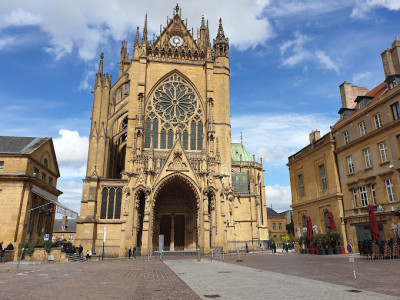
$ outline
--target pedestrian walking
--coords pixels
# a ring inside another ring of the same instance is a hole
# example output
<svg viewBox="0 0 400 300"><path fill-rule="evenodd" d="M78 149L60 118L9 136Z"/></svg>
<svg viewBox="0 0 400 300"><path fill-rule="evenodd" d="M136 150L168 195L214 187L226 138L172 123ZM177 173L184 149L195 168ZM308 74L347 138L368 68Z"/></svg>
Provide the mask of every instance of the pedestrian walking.
<svg viewBox="0 0 400 300"><path fill-rule="evenodd" d="M135 261L136 257L136 247L134 247L133 250L133 258Z"/></svg>
<svg viewBox="0 0 400 300"><path fill-rule="evenodd" d="M79 256L81 257L83 250L83 248L81 244L80 243L78 250Z"/></svg>
<svg viewBox="0 0 400 300"><path fill-rule="evenodd" d="M249 253L248 245L249 244L245 243L245 252L248 253Z"/></svg>
<svg viewBox="0 0 400 300"><path fill-rule="evenodd" d="M128 259L130 260L131 259L132 251L130 247L128 250Z"/></svg>

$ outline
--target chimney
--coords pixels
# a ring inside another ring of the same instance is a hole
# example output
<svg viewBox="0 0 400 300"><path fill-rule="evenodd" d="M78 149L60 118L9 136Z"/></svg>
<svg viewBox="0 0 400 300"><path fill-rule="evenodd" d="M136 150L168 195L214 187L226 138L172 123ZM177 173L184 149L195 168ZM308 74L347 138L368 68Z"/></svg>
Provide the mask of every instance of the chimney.
<svg viewBox="0 0 400 300"><path fill-rule="evenodd" d="M384 51L381 55L383 67L385 75L385 78L390 75L396 74L400 74L400 41L398 37L396 36L394 41L392 44L392 49L389 48Z"/></svg>
<svg viewBox="0 0 400 300"><path fill-rule="evenodd" d="M340 90L342 104L342 108L346 108L353 109L355 105L354 102L357 97L358 96L362 96L365 94L369 91L368 89L364 87L360 87L353 85L346 81L339 86Z"/></svg>
<svg viewBox="0 0 400 300"><path fill-rule="evenodd" d="M68 226L68 221L67 216L63 216L62 219L61 227L61 231L66 231Z"/></svg>
<svg viewBox="0 0 400 300"><path fill-rule="evenodd" d="M309 135L310 144L311 144L320 139L320 131L318 130L314 130L316 131L312 131Z"/></svg>

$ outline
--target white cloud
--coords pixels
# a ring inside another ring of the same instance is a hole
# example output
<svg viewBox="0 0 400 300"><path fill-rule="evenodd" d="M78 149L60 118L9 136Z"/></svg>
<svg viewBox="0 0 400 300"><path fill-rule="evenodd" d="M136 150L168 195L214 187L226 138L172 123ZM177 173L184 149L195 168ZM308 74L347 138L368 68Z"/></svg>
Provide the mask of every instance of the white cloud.
<svg viewBox="0 0 400 300"><path fill-rule="evenodd" d="M364 80L370 78L372 74L371 72L367 71L368 72L355 73L353 76L353 83L356 84L360 84L362 80Z"/></svg>
<svg viewBox="0 0 400 300"><path fill-rule="evenodd" d="M94 87L92 85L93 79L96 73L96 71L90 70L92 71L85 72L84 78L81 81L78 87L79 90L90 90Z"/></svg>
<svg viewBox="0 0 400 300"><path fill-rule="evenodd" d="M332 70L339 73L338 65L323 51L319 49L313 50L306 49L306 44L314 38L296 31L294 34L294 40L288 40L281 44L280 48L280 52L283 59L281 64L282 66L293 67L300 64L305 64L311 62L316 63L321 69Z"/></svg>
<svg viewBox="0 0 400 300"><path fill-rule="evenodd" d="M323 51L318 50L314 52L319 62L322 66L323 68L328 70L332 70L338 73L339 71L337 64L334 63L332 59L323 52Z"/></svg>
<svg viewBox="0 0 400 300"><path fill-rule="evenodd" d="M284 166L287 162L288 157L309 144L309 133L313 130L320 130L321 136L330 131L330 126L334 124L337 120L321 114L266 114L257 116L251 115L233 116L231 121L232 127L232 137L239 137L241 131L243 134L243 144L250 153L256 153L258 158L262 157L264 162L271 165L279 165ZM240 142L234 138L232 142Z"/></svg>
<svg viewBox="0 0 400 300"><path fill-rule="evenodd" d="M68 1L20 0L18 4L10 1L2 4L2 10L0 14L0 30L12 26L37 25L44 32L50 36L50 46L44 49L48 52L53 54L58 59L78 48L80 58L87 61L97 57L97 49L102 45L106 45L109 39L120 40L128 38L129 42L133 43L135 27L140 26L142 30L145 13L148 13L149 37L154 33L159 34L160 24L165 25L166 16L172 17L172 13L177 1L134 1L122 0L110 2L106 0L89 0L85 1L73 0ZM216 36L219 18L222 17L225 33L229 37L231 45L241 49L246 49L266 42L274 33L268 19L263 14L264 9L269 5L270 0L237 0L233 3L228 0L217 1L209 0L198 2L186 0L180 2L183 19L189 19L188 28L194 27L195 31L200 25L202 11L209 21L211 39ZM24 11L18 8L24 6Z"/></svg>
<svg viewBox="0 0 400 300"><path fill-rule="evenodd" d="M81 137L77 131L72 131L65 129L60 129L59 132L60 137L53 139L54 144L58 163L60 168L61 178L84 178L86 170L86 164L88 152L89 141L87 137Z"/></svg>
<svg viewBox="0 0 400 300"><path fill-rule="evenodd" d="M394 11L400 10L400 0L359 0L355 2L355 6L352 11L351 16L353 18L366 18L368 13L372 11L375 8L385 8L391 10L396 10Z"/></svg>
<svg viewBox="0 0 400 300"><path fill-rule="evenodd" d="M290 186L281 186L277 184L276 184L272 186L271 185L267 185L265 189L266 191L266 196L267 206L271 208L271 203L273 209L278 212L283 212L283 211L291 209L290 207L291 203L291 191Z"/></svg>
<svg viewBox="0 0 400 300"><path fill-rule="evenodd" d="M7 37L0 38L0 50L2 50L6 47L15 43L15 38L13 37L5 36Z"/></svg>
<svg viewBox="0 0 400 300"><path fill-rule="evenodd" d="M20 26L39 25L41 22L41 17L32 13L19 9L15 10L13 10L10 14L6 15L3 16L4 22L4 26Z"/></svg>
<svg viewBox="0 0 400 300"><path fill-rule="evenodd" d="M59 197L59 201L60 203L65 205L76 212L80 213L80 204L82 192L83 185L81 181L77 181L71 180L67 181L59 180L58 183L57 188L63 192L63 194Z"/></svg>

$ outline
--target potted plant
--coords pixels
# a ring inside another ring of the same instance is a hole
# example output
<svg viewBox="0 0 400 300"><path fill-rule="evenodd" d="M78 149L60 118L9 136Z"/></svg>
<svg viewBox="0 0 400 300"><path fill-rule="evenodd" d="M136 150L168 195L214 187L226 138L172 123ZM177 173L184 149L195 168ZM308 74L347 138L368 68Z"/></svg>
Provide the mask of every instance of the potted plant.
<svg viewBox="0 0 400 300"><path fill-rule="evenodd" d="M303 246L305 242L305 237L303 236L301 236L296 240L300 247L300 253L303 254L305 253Z"/></svg>
<svg viewBox="0 0 400 300"><path fill-rule="evenodd" d="M331 238L331 242L334 253L335 254L340 254L341 252L340 248L341 244L341 237L339 232L331 232L330 234Z"/></svg>
<svg viewBox="0 0 400 300"><path fill-rule="evenodd" d="M333 243L334 245L334 238L331 232L327 233L326 234L326 248L327 248L326 250L328 255L333 255L334 252L333 247L334 249Z"/></svg>
<svg viewBox="0 0 400 300"><path fill-rule="evenodd" d="M320 251L321 255L326 255L327 253L327 249L326 249L329 242L328 238L326 234L320 234L320 241L321 249Z"/></svg>

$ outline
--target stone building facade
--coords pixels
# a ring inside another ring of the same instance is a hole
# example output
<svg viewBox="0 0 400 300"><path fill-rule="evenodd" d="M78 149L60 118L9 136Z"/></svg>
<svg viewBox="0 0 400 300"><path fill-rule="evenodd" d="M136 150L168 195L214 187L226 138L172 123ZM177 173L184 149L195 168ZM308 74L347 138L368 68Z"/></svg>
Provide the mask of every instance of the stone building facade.
<svg viewBox="0 0 400 300"><path fill-rule="evenodd" d="M331 127L331 132L321 138L316 138L315 142L290 157L288 165L290 173L292 193L292 205L294 213L295 227L302 228L306 224L302 220L301 210L305 205L315 212L321 208L324 202L320 195L314 193L308 194L307 190L320 187L321 177L313 168L300 170L298 163L303 164L302 157L312 152L308 164L315 164L317 157L330 158L328 168L332 169L331 175L333 182L326 175L329 189L334 187L337 200L333 214L335 218L340 216L341 224L340 232L346 241L354 245L357 252L357 241L370 238L369 221L367 209L368 204L374 206L381 239L386 240L399 237L400 224L396 214L400 214L399 208L400 204L400 103L400 42L397 36L390 49L386 50L381 54L386 80L370 91L366 88L355 86L347 82L340 85L342 107L339 111L340 120ZM300 173L303 177L303 187L306 192L301 195ZM323 144L331 144L329 148L323 148Z"/></svg>
<svg viewBox="0 0 400 300"><path fill-rule="evenodd" d="M311 217L314 233L326 233L331 231L329 215L330 212L333 216L337 231L341 232L342 236L346 237L344 220L343 205L343 196L341 192L339 177L334 150L335 150L335 141L331 132L320 138L320 132L316 130L310 133L310 144L293 155L289 157L288 165L290 174L292 201L294 228L296 238L307 234L307 217Z"/></svg>
<svg viewBox="0 0 400 300"><path fill-rule="evenodd" d="M60 176L57 161L54 150L52 138L25 137L18 137L0 136L0 218L1 222L0 239L6 246L10 241L14 246L16 259L24 242L34 242L38 237L43 241L44 234L52 234L55 213L56 213L57 198L62 192L57 189L57 180Z"/></svg>
<svg viewBox="0 0 400 300"><path fill-rule="evenodd" d="M176 6L173 16L160 31L160 35L148 40L147 15L140 42L138 27L131 58L128 53L126 41L122 42L119 73L116 81L112 84L110 75L103 73L103 54L95 81L87 171L84 182L80 217L77 222L77 242L98 252L102 244L104 231L106 229L106 251L123 255L128 247L139 247L144 252L157 250L159 243L159 235L164 235L164 246L171 251L195 249L199 245L207 252L212 247L225 247L238 241L258 241L268 239L262 165L249 156L242 145L232 152L231 139L229 83L229 40L225 36L221 20L216 37L211 45L208 22L202 17L197 39L182 19L180 8ZM236 183L232 185L232 178L237 179Z"/></svg>
<svg viewBox="0 0 400 300"><path fill-rule="evenodd" d="M287 234L286 227L286 219L285 215L278 213L274 210L271 208L267 207L268 223L268 225L270 237L276 238L278 242L281 241L282 236Z"/></svg>

